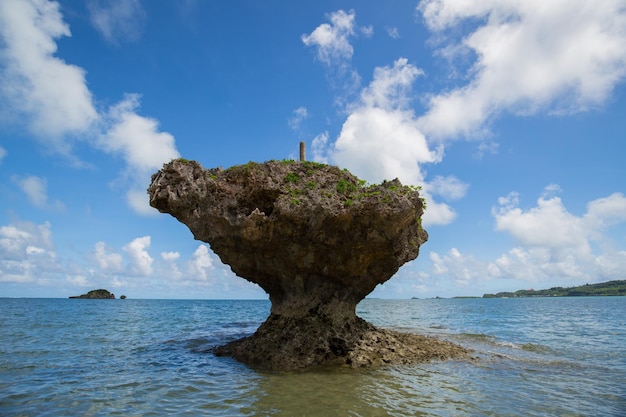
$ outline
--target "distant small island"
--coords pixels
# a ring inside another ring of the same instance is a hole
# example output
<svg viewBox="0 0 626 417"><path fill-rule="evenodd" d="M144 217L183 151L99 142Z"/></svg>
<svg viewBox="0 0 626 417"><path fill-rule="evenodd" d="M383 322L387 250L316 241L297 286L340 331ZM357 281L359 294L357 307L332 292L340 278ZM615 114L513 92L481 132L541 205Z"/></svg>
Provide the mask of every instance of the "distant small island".
<svg viewBox="0 0 626 417"><path fill-rule="evenodd" d="M626 280L614 280L608 282L593 284L587 284L580 286L564 288L565 287L553 287L549 289L535 290L520 290L513 292L501 292L494 294L484 294L482 298L509 298L532 297L564 297L587 296L626 296Z"/></svg>
<svg viewBox="0 0 626 417"><path fill-rule="evenodd" d="M103 289L98 289L96 290L92 290L85 294L78 296L71 296L68 298L73 299L115 299L115 295L107 290Z"/></svg>

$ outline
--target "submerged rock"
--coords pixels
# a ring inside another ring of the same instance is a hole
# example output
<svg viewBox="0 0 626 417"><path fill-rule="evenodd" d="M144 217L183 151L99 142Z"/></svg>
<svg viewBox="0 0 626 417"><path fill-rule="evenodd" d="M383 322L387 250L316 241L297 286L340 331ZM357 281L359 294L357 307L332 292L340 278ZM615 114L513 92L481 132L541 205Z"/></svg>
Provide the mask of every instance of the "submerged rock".
<svg viewBox="0 0 626 417"><path fill-rule="evenodd" d="M235 274L257 284L267 292L272 303L270 316L254 335L217 348L216 354L230 355L246 363L274 369L292 369L327 363L347 363L353 366L390 362L405 362L459 355L463 349L446 342L377 329L355 315L356 305L378 285L392 277L402 265L418 256L420 246L429 237L421 225L423 202L417 189L402 185L397 179L369 187L347 171L333 166L309 162L273 161L205 170L198 162L179 159L167 164L153 176L149 191L151 205L162 212L170 214L189 227L195 238L208 243L224 263L229 265ZM418 337L422 346L438 347L433 350L415 348Z"/></svg>

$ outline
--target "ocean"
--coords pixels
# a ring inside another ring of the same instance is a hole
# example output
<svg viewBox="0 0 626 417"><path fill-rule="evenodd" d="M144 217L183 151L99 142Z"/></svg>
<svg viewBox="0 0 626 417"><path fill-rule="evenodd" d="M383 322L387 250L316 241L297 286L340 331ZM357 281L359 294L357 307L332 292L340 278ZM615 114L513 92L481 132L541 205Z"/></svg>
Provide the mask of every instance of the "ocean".
<svg viewBox="0 0 626 417"><path fill-rule="evenodd" d="M375 369L321 368L296 372L271 372L254 370L229 358L213 356L211 347L253 333L269 313L270 301L168 300L0 299L0 416L364 416L626 416L626 297L582 297L574 298L363 300L356 310L361 317L378 326L440 337L473 349L475 359L386 367Z"/></svg>

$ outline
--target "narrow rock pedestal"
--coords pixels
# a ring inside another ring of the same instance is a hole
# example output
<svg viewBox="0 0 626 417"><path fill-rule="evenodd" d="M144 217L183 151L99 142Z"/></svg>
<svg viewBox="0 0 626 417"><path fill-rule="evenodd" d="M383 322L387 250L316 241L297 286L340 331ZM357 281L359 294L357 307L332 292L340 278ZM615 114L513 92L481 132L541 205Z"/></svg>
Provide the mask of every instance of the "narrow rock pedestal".
<svg viewBox="0 0 626 417"><path fill-rule="evenodd" d="M355 366L367 366L388 363L405 363L464 355L465 350L451 343L409 334L403 334L377 328L356 316L356 305L378 285L392 277L402 265L418 256L420 246L428 237L421 225L423 202L417 189L402 185L397 179L369 187L348 172L332 166L304 161L273 161L241 165L226 169L204 169L197 162L178 159L167 164L153 176L149 191L151 205L162 212L170 214L189 227L196 239L209 243L212 249L237 275L257 284L268 293L272 305L269 317L252 336L215 348L215 354L232 356L246 364L271 369L295 369L322 364L339 363Z"/></svg>

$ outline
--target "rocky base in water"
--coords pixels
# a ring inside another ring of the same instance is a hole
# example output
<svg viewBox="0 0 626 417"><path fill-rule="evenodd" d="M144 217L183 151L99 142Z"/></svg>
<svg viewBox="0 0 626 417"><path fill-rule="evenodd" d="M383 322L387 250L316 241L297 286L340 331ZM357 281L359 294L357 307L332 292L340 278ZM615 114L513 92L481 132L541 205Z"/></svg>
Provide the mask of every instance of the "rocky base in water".
<svg viewBox="0 0 626 417"><path fill-rule="evenodd" d="M416 334L404 333L378 328L358 317L339 325L330 324L327 318L316 316L309 316L299 319L271 315L252 336L234 341L214 349L214 353L219 356L230 356L242 362L258 368L276 370L294 370L320 365L346 365L352 367L375 367L384 365L421 363L433 360L443 360L459 358L468 358L470 353L467 349L450 342Z"/></svg>

